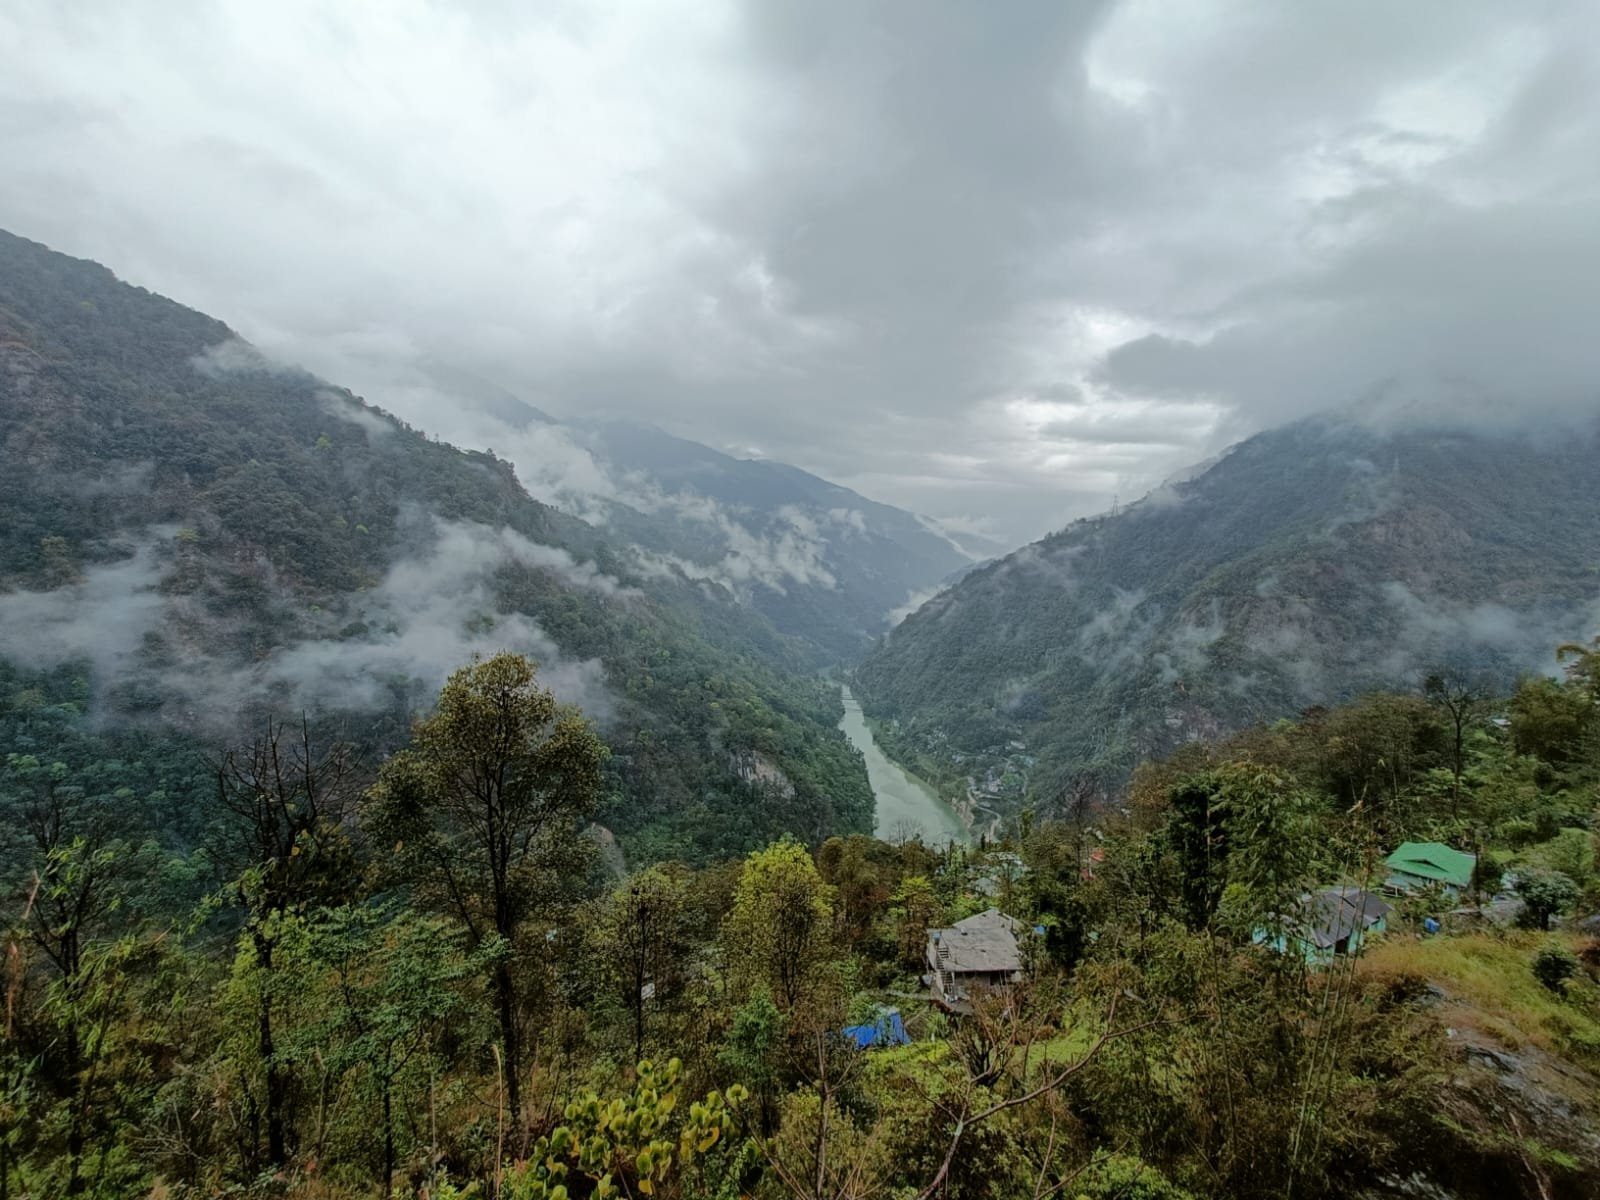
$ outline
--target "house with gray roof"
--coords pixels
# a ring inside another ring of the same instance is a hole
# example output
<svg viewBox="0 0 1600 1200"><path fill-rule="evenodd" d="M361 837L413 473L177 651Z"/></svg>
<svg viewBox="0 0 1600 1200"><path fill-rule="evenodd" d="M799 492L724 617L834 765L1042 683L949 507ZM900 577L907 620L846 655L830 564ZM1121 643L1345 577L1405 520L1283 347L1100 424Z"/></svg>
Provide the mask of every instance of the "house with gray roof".
<svg viewBox="0 0 1600 1200"><path fill-rule="evenodd" d="M1339 956L1358 953L1367 935L1384 931L1393 907L1368 890L1351 884L1321 889L1301 896L1294 910L1277 930L1257 930L1256 940L1282 953L1294 949L1312 966L1326 965Z"/></svg>
<svg viewBox="0 0 1600 1200"><path fill-rule="evenodd" d="M929 970L927 980L936 1003L953 1012L971 1012L971 999L978 991L1001 989L1021 980L1024 968L1019 938L1025 927L1013 918L992 907L947 927L928 930L927 963Z"/></svg>

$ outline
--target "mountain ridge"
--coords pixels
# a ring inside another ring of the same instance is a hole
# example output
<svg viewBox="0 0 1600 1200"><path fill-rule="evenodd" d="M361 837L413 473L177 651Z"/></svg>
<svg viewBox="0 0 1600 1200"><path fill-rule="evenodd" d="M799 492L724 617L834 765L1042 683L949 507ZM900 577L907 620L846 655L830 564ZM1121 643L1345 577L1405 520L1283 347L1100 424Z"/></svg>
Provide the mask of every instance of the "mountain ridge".
<svg viewBox="0 0 1600 1200"><path fill-rule="evenodd" d="M795 466L773 460L739 458L648 426L624 422L594 422L577 425L583 444L625 481L642 481L648 492L624 487L605 504L605 523L689 577L715 580L731 588L780 627L806 637L839 661L856 659L889 624L893 611L971 561L953 541L927 529L925 518L873 500Z"/></svg>
<svg viewBox="0 0 1600 1200"><path fill-rule="evenodd" d="M594 525L612 540L638 546L644 568L726 591L768 617L779 629L812 645L824 663L833 665L856 660L905 607L996 546L972 536L951 534L929 518L882 503L791 463L730 453L641 421L608 416L555 416L488 378L433 361L394 368L395 386L428 426L447 429L453 440L506 457L530 492L550 507Z"/></svg>
<svg viewBox="0 0 1600 1200"><path fill-rule="evenodd" d="M1424 430L1385 434L1324 418L1247 438L1196 477L1164 486L1126 509L1079 522L972 572L897 625L854 674L867 711L888 723L902 753L956 770L952 755L1004 760L1000 749L1018 740L1039 760L1029 790L1049 790L1080 770L1121 777L1136 759L1170 750L1174 745L1383 687L1412 684L1425 669L1450 665L1503 681L1548 660L1552 645L1589 637L1600 618L1600 485L1594 470L1596 435L1543 441Z"/></svg>
<svg viewBox="0 0 1600 1200"><path fill-rule="evenodd" d="M458 451L298 368L281 368L240 341L225 324L14 235L0 234L0 498L9 520L0 540L0 632L12 686L1 715L26 725L41 699L106 727L156 723L213 745L261 713L307 707L334 720L349 703L365 739L380 749L396 743L447 672L468 657L508 647L534 653L563 698L583 701L603 717L614 752L604 816L634 857L708 856L793 831L811 837L871 827L872 799L859 756L837 731L838 695L815 676L818 654L718 588L642 571L631 548L530 496L510 463L492 452ZM770 788L750 762L784 781Z"/></svg>

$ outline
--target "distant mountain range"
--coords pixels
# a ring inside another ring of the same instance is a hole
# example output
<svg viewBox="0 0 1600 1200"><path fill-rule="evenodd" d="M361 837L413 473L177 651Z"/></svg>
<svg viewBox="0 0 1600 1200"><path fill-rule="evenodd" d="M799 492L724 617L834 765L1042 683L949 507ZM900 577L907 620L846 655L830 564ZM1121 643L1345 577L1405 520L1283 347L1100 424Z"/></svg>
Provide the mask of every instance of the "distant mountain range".
<svg viewBox="0 0 1600 1200"><path fill-rule="evenodd" d="M251 730L263 715L308 712L380 749L396 742L448 673L473 655L508 648L532 654L559 695L596 715L614 752L605 818L633 855L705 857L738 852L790 830L808 838L872 827L872 799L860 758L838 731L839 697L815 672L881 627L886 609L948 570L961 556L911 519L778 464L745 464L657 435L594 434L620 457L666 475L698 453L718 469L701 477L711 533L696 545L697 521L665 503L666 518L611 500L603 529L531 497L506 457L436 442L337 386L265 358L218 321L118 280L106 269L0 233L0 703L0 732L46 756L62 720L88 731L164 730L207 753ZM793 553L772 580L751 565L770 552ZM651 484L666 497L690 495L685 485ZM824 535L822 504L842 511ZM507 417L523 418L519 400L504 398ZM773 623L792 611L795 637ZM873 553L852 557L858 539Z"/></svg>
<svg viewBox="0 0 1600 1200"><path fill-rule="evenodd" d="M651 552L651 560L669 571L725 585L769 617L778 628L806 638L840 659L856 659L905 607L974 561L974 554L929 522L778 461L738 459L646 426L608 422L579 429L578 436L625 486L604 505L606 527Z"/></svg>
<svg viewBox="0 0 1600 1200"><path fill-rule="evenodd" d="M1506 682L1520 672L1553 670L1556 643L1591 638L1600 626L1600 441L1595 430L1510 439L1421 430L1384 434L1354 423L1311 421L1252 437L1194 476L1173 482L1120 512L1082 521L971 573L904 620L856 670L857 692L900 755L957 773L1026 767L1036 796L1085 769L1120 777L1139 759L1185 742L1381 688L1414 686L1427 669L1450 667Z"/></svg>
<svg viewBox="0 0 1600 1200"><path fill-rule="evenodd" d="M428 367L428 384L472 420L470 437L510 459L523 477L547 503L595 524L614 540L639 547L641 569L722 588L769 617L778 629L813 643L828 661L854 660L897 619L954 576L1008 547L942 529L932 520L880 503L781 461L737 457L641 423L618 420L561 420L494 385L457 369Z"/></svg>

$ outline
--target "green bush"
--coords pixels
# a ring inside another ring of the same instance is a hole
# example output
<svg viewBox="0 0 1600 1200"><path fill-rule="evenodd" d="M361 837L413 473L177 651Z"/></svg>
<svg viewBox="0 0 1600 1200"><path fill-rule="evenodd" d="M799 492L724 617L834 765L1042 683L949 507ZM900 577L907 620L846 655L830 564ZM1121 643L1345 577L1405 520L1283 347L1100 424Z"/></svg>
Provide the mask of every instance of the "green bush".
<svg viewBox="0 0 1600 1200"><path fill-rule="evenodd" d="M1580 889L1571 877L1559 871L1530 869L1519 874L1514 890L1525 904L1520 920L1525 927L1542 930L1549 929L1549 918L1567 912L1579 899Z"/></svg>
<svg viewBox="0 0 1600 1200"><path fill-rule="evenodd" d="M1576 956L1564 945L1556 943L1544 947L1536 955L1532 964L1533 973L1546 988L1559 993L1564 989L1566 982L1578 972L1580 964Z"/></svg>
<svg viewBox="0 0 1600 1200"><path fill-rule="evenodd" d="M1132 1154L1098 1152L1075 1183L1075 1195L1081 1200L1192 1200L1192 1194L1172 1183L1157 1170Z"/></svg>

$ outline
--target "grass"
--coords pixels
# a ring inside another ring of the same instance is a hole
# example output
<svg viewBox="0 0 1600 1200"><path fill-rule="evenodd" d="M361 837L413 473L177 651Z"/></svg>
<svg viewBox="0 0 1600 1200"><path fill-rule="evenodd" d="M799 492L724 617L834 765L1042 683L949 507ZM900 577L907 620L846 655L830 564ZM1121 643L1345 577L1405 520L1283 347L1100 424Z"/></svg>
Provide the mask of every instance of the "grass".
<svg viewBox="0 0 1600 1200"><path fill-rule="evenodd" d="M1032 1051L1031 1061L1055 1067L1069 1065L1083 1058L1100 1035L1100 1030L1085 1024L1074 1027L1066 1033L1047 1040L1035 1046Z"/></svg>
<svg viewBox="0 0 1600 1200"><path fill-rule="evenodd" d="M1526 1044L1600 1066L1600 987L1581 972L1558 994L1544 987L1532 974L1531 963L1540 947L1555 939L1576 949L1580 939L1558 934L1518 933L1473 933L1417 939L1396 935L1370 947L1362 958L1361 971L1376 979L1423 978L1442 989L1446 997L1441 1015L1452 1025L1476 1028L1515 1050Z"/></svg>

